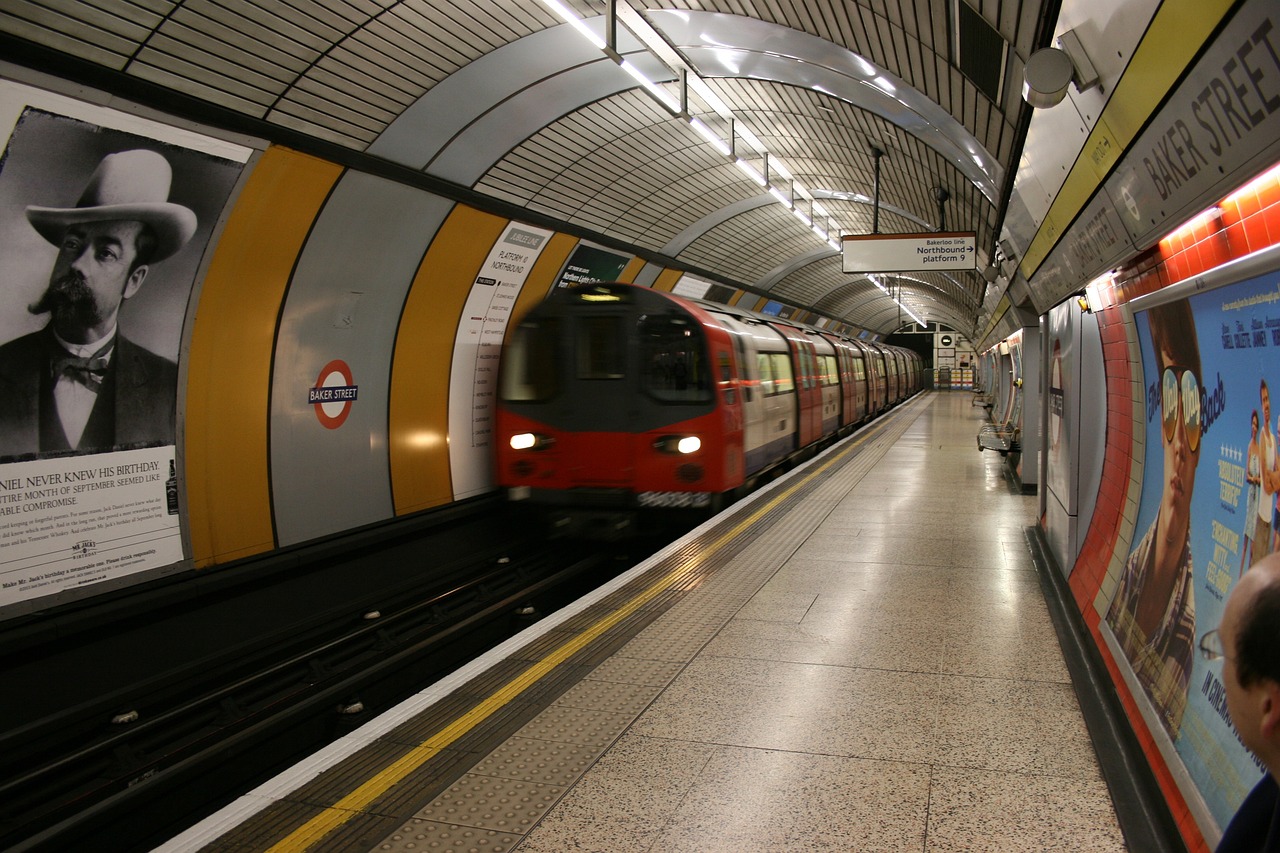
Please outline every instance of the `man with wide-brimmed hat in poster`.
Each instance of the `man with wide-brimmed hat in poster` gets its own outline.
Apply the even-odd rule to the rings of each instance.
[[[198,221],[192,209],[168,201],[173,169],[162,154],[141,149],[114,153],[102,158],[74,207],[27,206],[26,218],[40,235],[59,250],[44,294],[27,308],[33,314],[50,314],[50,322],[42,329],[0,346],[0,457],[35,457],[172,444],[177,365],[133,342],[118,329],[119,307],[143,286],[152,265],[178,252],[193,236]]]

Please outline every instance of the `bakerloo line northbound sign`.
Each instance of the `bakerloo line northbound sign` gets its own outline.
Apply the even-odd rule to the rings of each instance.
[[[977,266],[976,257],[976,234],[972,232],[929,232],[931,233],[899,234],[848,235],[842,238],[843,273],[918,272],[949,270],[975,270]]]

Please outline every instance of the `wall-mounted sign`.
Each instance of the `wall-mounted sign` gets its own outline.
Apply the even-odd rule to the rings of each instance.
[[[493,488],[491,465],[491,437],[498,368],[503,340],[517,300],[535,263],[550,240],[553,232],[520,223],[511,223],[491,249],[474,282],[464,307],[455,338],[449,386],[449,454],[454,498],[458,500],[484,493]]]
[[[843,271],[847,273],[905,272],[913,271],[976,270],[976,234],[972,232],[933,232],[935,233],[901,234],[847,235],[842,238],[843,260]]]
[[[313,405],[318,420],[326,429],[337,429],[345,422],[358,395],[358,387],[354,383],[349,365],[340,360],[333,360],[322,368],[314,386],[308,390],[308,403]]]
[[[182,331],[196,279],[251,149],[123,112],[0,80],[0,257],[5,267],[0,318],[0,574],[0,609],[6,617],[35,608],[87,596],[175,566],[184,559],[175,447]],[[148,260],[139,256],[132,223],[148,226],[154,236]],[[112,340],[99,338],[95,316],[117,316]],[[67,252],[86,240],[64,240],[67,234],[91,237],[81,259]],[[71,352],[57,341],[96,341],[83,351]],[[86,262],[95,266],[89,289],[81,272]]]

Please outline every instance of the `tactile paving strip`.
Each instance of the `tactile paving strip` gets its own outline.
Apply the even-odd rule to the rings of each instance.
[[[786,487],[781,483],[666,556],[635,579],[560,624],[412,720],[408,720],[341,767],[326,772],[262,814],[273,826],[255,837],[279,840],[289,811],[309,816],[324,808],[332,829],[311,831],[306,823],[294,833],[291,850],[509,850],[769,579],[835,506],[829,495],[849,490],[908,427],[919,401],[865,429],[851,447],[839,446],[817,468]],[[421,755],[427,757],[379,794],[344,800],[344,791],[359,792],[382,766],[399,767]],[[336,806],[360,801],[359,821]],[[717,571],[732,562],[733,572]],[[855,460],[858,473],[846,473]]]

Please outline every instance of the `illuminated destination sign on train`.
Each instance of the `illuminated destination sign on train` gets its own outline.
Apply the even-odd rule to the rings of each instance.
[[[976,234],[972,232],[933,232],[913,234],[846,235],[842,238],[843,260],[843,271],[848,273],[909,272],[976,269]]]

